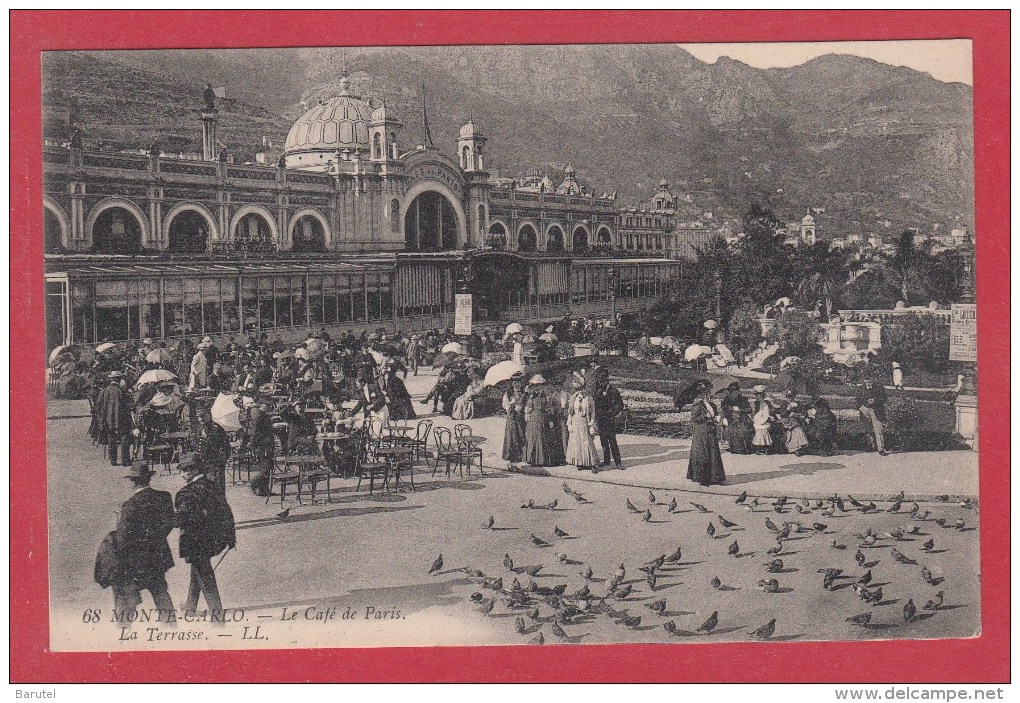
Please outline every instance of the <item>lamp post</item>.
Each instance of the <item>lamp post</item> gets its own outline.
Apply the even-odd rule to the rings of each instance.
[[[608,269],[609,302],[610,306],[610,317],[612,324],[617,325],[616,312],[616,274],[615,267],[611,266]]]

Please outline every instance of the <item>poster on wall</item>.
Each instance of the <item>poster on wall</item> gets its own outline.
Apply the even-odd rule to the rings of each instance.
[[[952,314],[950,332],[950,361],[977,362],[977,312],[975,304],[952,304],[951,308]]]
[[[472,332],[472,294],[457,294],[455,300],[455,326],[454,333],[457,335],[470,335]]]

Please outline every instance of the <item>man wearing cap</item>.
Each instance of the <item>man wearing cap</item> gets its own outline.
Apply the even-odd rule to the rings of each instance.
[[[872,377],[867,376],[857,393],[857,402],[862,420],[871,424],[877,451],[882,457],[887,455],[884,444],[884,429],[883,424],[886,420],[885,406],[886,396],[884,387],[875,383]]]
[[[205,469],[197,455],[190,452],[182,457],[179,467],[188,483],[175,495],[176,523],[180,530],[179,551],[181,558],[191,565],[190,586],[184,609],[186,614],[195,614],[200,595],[204,595],[209,609],[213,615],[222,615],[222,606],[211,558],[236,545],[236,539],[233,515],[225,499],[205,474]]]
[[[121,508],[115,535],[117,565],[112,585],[115,602],[114,606],[117,616],[130,623],[134,621],[134,609],[142,603],[141,590],[148,590],[159,612],[159,620],[171,624],[177,622],[174,605],[168,591],[165,573],[175,565],[167,538],[174,525],[174,508],[171,496],[168,492],[155,490],[149,486],[153,470],[143,462],[134,462],[125,476],[133,483],[134,492]]]
[[[125,467],[130,464],[130,444],[133,426],[131,401],[121,382],[125,375],[119,371],[114,371],[109,374],[109,385],[100,392],[95,404],[95,416],[100,438],[104,438],[108,445],[108,452],[111,465],[118,466],[118,447],[120,451],[120,459]]]

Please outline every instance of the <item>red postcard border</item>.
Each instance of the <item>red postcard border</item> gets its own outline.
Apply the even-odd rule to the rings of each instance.
[[[815,41],[953,38],[973,39],[978,282],[981,451],[980,464],[982,592],[982,635],[963,640],[813,643],[758,643],[529,647],[179,652],[55,653],[48,650],[47,515],[40,487],[45,484],[45,408],[43,367],[35,362],[11,368],[11,424],[10,574],[11,682],[178,682],[437,681],[856,682],[1009,682],[1009,203],[1009,11],[994,11],[454,11],[296,11],[14,11],[10,13],[11,184],[11,339],[18,341],[18,358],[43,359],[43,303],[41,159],[40,56],[41,50],[287,46]]]

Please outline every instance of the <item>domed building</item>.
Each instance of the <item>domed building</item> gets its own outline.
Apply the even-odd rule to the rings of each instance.
[[[351,91],[350,78],[343,76],[340,82],[340,94],[310,109],[296,121],[288,133],[285,144],[286,167],[325,171],[330,161],[335,163],[338,154],[367,156],[370,149],[370,128],[375,110],[370,103]]]

